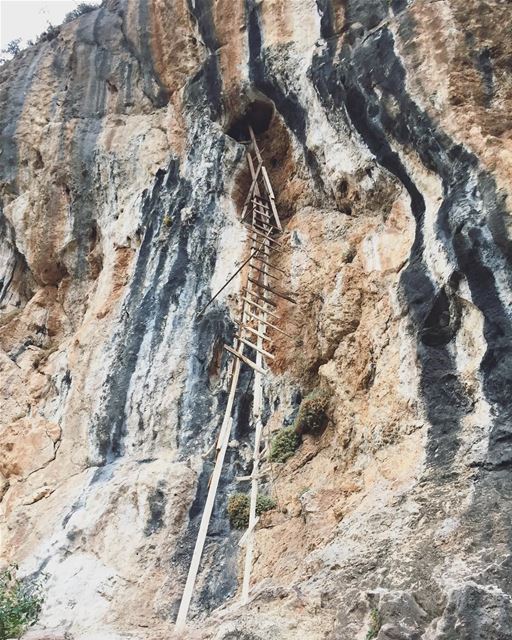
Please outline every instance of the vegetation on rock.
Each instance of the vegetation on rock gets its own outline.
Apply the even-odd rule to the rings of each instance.
[[[234,493],[229,497],[228,502],[227,509],[231,525],[235,528],[240,529],[247,528],[249,523],[250,503],[249,495],[242,493]],[[257,497],[256,508],[256,514],[259,515],[276,507],[276,502],[269,496],[261,495]]]
[[[0,58],[3,62],[19,54],[21,50],[20,44],[21,42],[21,38],[17,38],[17,39],[10,41],[4,49],[2,49]]]
[[[98,8],[99,5],[85,2],[82,2],[77,5],[77,7],[70,12],[66,14],[64,19],[64,23],[68,23],[76,19],[82,15],[90,12]]]
[[[293,428],[298,435],[302,435],[308,433],[315,435],[319,435],[326,426],[328,418],[328,406],[330,398],[330,393],[324,388],[319,387],[306,396],[302,401],[297,415],[294,422]]]
[[[382,625],[378,609],[373,608],[370,613],[370,627],[367,633],[365,640],[374,640],[377,636]]]
[[[284,462],[290,458],[294,454],[300,443],[300,437],[293,427],[281,429],[273,438],[271,444],[269,457],[272,462]]]
[[[0,640],[6,640],[10,638],[18,638],[32,625],[37,621],[41,608],[42,600],[40,583],[23,581],[15,577],[16,566],[12,566],[0,572]]]

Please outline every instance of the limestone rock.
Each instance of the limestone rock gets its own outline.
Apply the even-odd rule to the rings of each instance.
[[[158,640],[171,637],[212,469],[212,456],[226,401],[228,358],[223,346],[234,336],[241,278],[237,277],[204,309],[245,258],[246,232],[238,218],[251,179],[240,140],[249,121],[266,122],[258,136],[285,229],[272,263],[289,275],[277,283],[298,301],[275,300],[283,334],[273,334],[273,359],[264,385],[266,435],[293,424],[301,399],[321,383],[333,392],[328,425],[322,435],[305,437],[296,454],[283,464],[267,465],[260,489],[278,501],[256,530],[250,602],[242,606],[238,596],[243,554],[224,510],[230,493],[241,489],[237,477],[251,474],[251,373],[244,370],[234,409],[231,442],[184,637],[223,640],[364,640],[413,640],[505,640],[510,637],[512,585],[510,577],[512,320],[511,291],[511,12],[507,2],[371,0],[108,0],[0,66],[0,476],[2,563],[17,562],[24,577],[44,576],[45,600],[39,624],[26,635],[34,640]]]

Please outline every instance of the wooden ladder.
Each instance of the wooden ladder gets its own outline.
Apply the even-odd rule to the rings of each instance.
[[[249,366],[254,372],[253,407],[253,418],[255,429],[251,482],[249,521],[247,530],[241,541],[246,548],[242,589],[242,602],[248,602],[254,543],[254,530],[257,522],[256,511],[261,444],[263,427],[262,421],[263,401],[263,378],[266,374],[266,361],[275,359],[272,353],[272,333],[276,331],[288,336],[277,324],[279,317],[277,313],[276,296],[294,304],[295,299],[278,289],[277,282],[287,273],[272,264],[273,255],[284,246],[279,239],[282,233],[282,227],[277,210],[274,193],[253,130],[249,127],[251,142],[247,151],[247,159],[251,176],[251,184],[242,209],[241,220],[248,227],[249,256],[210,301],[207,307],[238,273],[244,269],[240,313],[236,323],[239,328],[232,345],[224,345],[225,350],[234,356],[230,364],[228,399],[216,446],[217,456],[200,525],[176,622],[176,631],[184,630],[197,576],[232,427],[232,412],[242,364]]]

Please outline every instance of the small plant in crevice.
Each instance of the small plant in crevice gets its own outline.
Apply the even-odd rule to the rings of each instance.
[[[300,437],[295,430],[294,427],[287,427],[278,431],[271,441],[269,459],[273,462],[278,462],[282,463],[292,457],[300,444]]]
[[[370,613],[370,626],[366,636],[365,640],[374,640],[377,636],[382,625],[382,623],[378,609],[374,607]]]
[[[172,218],[170,215],[166,214],[163,218],[163,225],[168,228],[169,228],[172,226],[172,222],[173,222]]]
[[[293,425],[294,430],[299,436],[308,433],[314,435],[320,435],[326,426],[328,419],[328,407],[330,399],[330,392],[324,388],[319,387],[303,398]]]
[[[6,640],[10,638],[18,638],[31,626],[38,620],[43,600],[41,592],[41,583],[21,580],[16,577],[17,566],[13,565],[0,572],[0,640]]]
[[[231,526],[238,529],[246,529],[249,523],[250,505],[250,498],[248,494],[242,493],[234,493],[228,498],[227,510]],[[276,507],[276,501],[269,496],[263,495],[258,495],[256,503],[256,514],[259,515]]]

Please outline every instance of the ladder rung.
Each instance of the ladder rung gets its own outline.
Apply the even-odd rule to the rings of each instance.
[[[267,262],[260,257],[257,256],[253,256],[255,257],[250,259],[256,259],[258,260],[270,268],[282,273],[284,275],[288,277],[289,275],[286,271]]]
[[[258,196],[254,196],[252,199],[252,202],[257,205],[262,207],[268,210],[269,209],[268,205],[264,204],[263,200]]]
[[[251,242],[253,243],[251,246],[251,250],[260,249],[258,250],[270,249],[275,253],[283,253],[284,249],[282,249],[277,246],[273,246],[269,247],[268,245],[264,246],[258,238],[250,237]]]
[[[278,279],[278,276],[268,273],[268,272],[261,269],[252,264],[249,264],[250,268],[252,268],[265,275],[274,279]]]
[[[267,233],[271,232],[275,232],[282,233],[275,226],[275,225],[269,223],[265,223],[270,228],[266,228],[260,224],[257,223],[257,222],[253,222],[252,226],[263,231]]]
[[[256,330],[248,325],[241,322],[235,319],[234,318],[234,322],[244,330],[248,331],[259,337],[260,337],[264,340],[271,342],[271,337]]]
[[[248,280],[254,284],[261,287],[266,290],[277,296],[282,298],[296,305],[296,300],[276,290],[271,287],[260,282],[248,276]]]
[[[262,300],[269,305],[277,309],[277,305],[271,300],[262,294],[256,293],[247,289],[245,289],[246,293],[247,293],[258,299]]]
[[[268,235],[261,232],[254,228],[254,226],[244,222],[244,226],[248,227],[251,233],[255,233],[256,235],[260,236],[265,239],[263,240],[265,241],[267,240],[275,244],[280,247],[282,244],[275,240],[271,237]]]
[[[268,219],[269,221],[271,217],[272,216],[268,216],[263,209],[253,209],[253,211],[254,215],[261,216],[262,221],[265,222],[266,225]]]
[[[248,311],[246,311],[247,314],[262,323],[281,333],[291,339],[295,339],[293,337],[278,327],[267,321],[262,319]]]
[[[255,350],[259,352],[265,356],[271,359],[275,359],[275,356],[269,352],[255,344],[247,339],[243,338],[241,335],[237,334],[236,337],[238,339],[246,345]]]
[[[279,319],[279,316],[271,311],[266,309],[262,306],[255,302],[245,297],[242,297],[242,299],[251,305],[263,311],[269,315],[278,319]]]
[[[224,348],[229,352],[233,354],[243,362],[252,368],[257,372],[263,375],[267,374],[263,369],[257,366],[256,364],[239,352],[225,344],[224,343]]]

